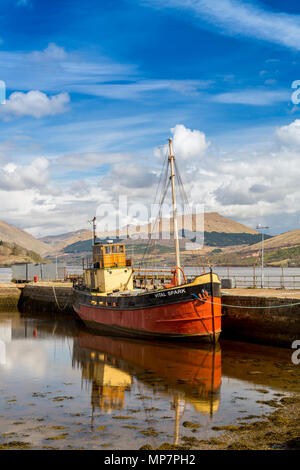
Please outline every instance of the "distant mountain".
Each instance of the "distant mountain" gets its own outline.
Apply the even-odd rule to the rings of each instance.
[[[195,236],[195,230],[199,230],[200,236],[204,228],[204,242],[205,246],[219,247],[224,247],[253,244],[260,240],[260,235],[256,230],[225,217],[215,212],[204,213],[204,225],[202,215],[185,216],[183,220],[181,216],[178,217],[178,226],[179,232],[184,238],[180,240],[181,251],[193,248],[188,248],[186,243]],[[55,253],[59,253],[59,257],[70,263],[78,263],[82,257],[89,256],[91,252],[92,240],[92,230],[84,229],[65,233],[59,235],[43,237],[39,240],[49,247],[48,257],[52,259]],[[119,232],[119,237],[127,244],[127,253],[137,259],[142,256],[146,249],[149,251],[147,244],[147,235],[151,229],[150,224],[144,224],[140,226],[129,226],[121,228]],[[173,226],[172,219],[165,217],[152,233],[157,233],[158,239],[155,243],[155,248],[151,248],[153,254],[166,257],[171,256],[174,251],[174,243],[172,238]],[[97,233],[100,240],[110,239],[116,240],[116,233],[110,231]],[[166,229],[170,231],[166,238]],[[181,230],[184,221],[184,231]],[[192,237],[189,229],[193,230]],[[126,238],[128,234],[130,238]]]
[[[92,230],[82,229],[75,231],[53,236],[46,236],[39,239],[40,241],[49,246],[56,251],[63,250],[63,248],[74,243],[87,240],[92,239]]]
[[[119,231],[119,237],[126,245],[126,250],[129,256],[133,257],[137,260],[144,255],[145,251],[152,254],[156,260],[163,258],[165,262],[172,258],[174,251],[174,243],[172,233],[173,227],[170,219],[163,219],[163,222],[157,226],[153,233],[157,234],[157,239],[149,247],[147,237],[149,224],[145,224],[141,226],[129,226],[125,227]],[[205,247],[225,247],[254,244],[260,240],[260,234],[255,230],[244,225],[222,216],[216,213],[206,213],[204,216],[204,243]],[[92,233],[89,231],[80,231],[64,234],[60,237],[51,237],[51,240],[42,239],[45,241],[51,241],[56,243],[56,249],[61,246],[61,255],[68,258],[68,262],[77,262],[82,258],[90,255],[92,247]],[[182,222],[181,217],[178,217],[178,223],[179,233],[183,238],[180,239],[180,246],[183,254],[187,250],[193,250],[189,242],[195,236],[195,232],[186,229],[182,230]],[[190,216],[190,221],[187,215],[188,227],[199,230],[203,224],[202,216],[197,216],[198,220]],[[117,241],[116,233],[111,232],[98,233],[98,239],[104,241],[108,239]],[[171,233],[165,232],[169,225]],[[198,232],[201,240],[203,233]],[[125,238],[128,234],[130,238]],[[69,245],[66,243],[72,241]]]
[[[15,243],[20,246],[28,250],[31,250],[43,256],[50,249],[47,245],[41,241],[35,238],[31,235],[25,231],[15,226],[9,224],[3,221],[0,221],[0,240],[11,243]]]
[[[183,217],[179,215],[177,219],[178,230],[182,230],[183,228],[188,231],[203,231],[208,233],[213,232],[233,234],[241,233],[254,234],[254,235],[260,233],[254,229],[225,217],[215,212],[214,212],[204,214],[204,221],[202,215],[195,214],[191,215],[186,215]],[[169,218],[162,218],[160,222],[154,227],[150,223],[137,226],[129,225],[120,229],[118,233],[120,237],[126,237],[127,235],[142,234],[156,233],[160,234],[169,230],[173,233],[173,221]],[[110,231],[108,232],[101,232],[97,234],[101,238],[112,237],[116,236],[115,232]]]
[[[256,230],[227,218],[215,212],[204,214],[204,231],[212,235],[205,237],[210,240],[214,240],[221,234],[226,234],[229,241],[231,234],[241,234],[235,238],[241,243],[252,243],[256,241],[254,237],[247,237],[246,234],[255,235],[259,234]],[[48,236],[38,239],[57,251],[62,250],[66,247],[75,243],[92,239],[92,230],[83,229],[54,236]],[[120,236],[127,236],[127,234],[147,234],[150,229],[149,223],[139,226],[128,226],[120,229]],[[201,227],[202,216],[196,215],[186,217],[189,228],[195,230],[197,227]],[[170,225],[170,229],[172,232],[172,224],[169,218],[163,218],[161,223],[157,227],[154,233],[162,233],[164,229]],[[101,239],[110,238],[114,238],[115,233],[110,231],[98,233],[98,235]],[[178,217],[178,229],[182,230],[182,222],[181,217]],[[217,244],[213,241],[213,245]],[[232,244],[232,239],[229,243]]]
[[[204,228],[205,232],[213,232],[236,233],[243,233],[256,234],[259,232],[254,229],[243,224],[237,222],[229,218],[227,218],[215,212],[209,213],[204,213]]]

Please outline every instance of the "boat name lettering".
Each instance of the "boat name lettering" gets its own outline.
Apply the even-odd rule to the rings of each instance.
[[[182,289],[178,289],[170,291],[168,293],[169,296],[174,295],[186,293],[185,289],[184,288]]]
[[[183,289],[178,289],[170,291],[169,290],[167,294],[163,292],[162,292],[155,294],[155,298],[163,297],[175,295],[186,293],[186,291],[183,287]]]
[[[155,294],[155,298],[161,297],[165,297],[166,295],[167,294],[160,292],[162,293],[159,293]]]

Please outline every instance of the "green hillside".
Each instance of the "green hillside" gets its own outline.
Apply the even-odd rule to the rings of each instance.
[[[257,243],[261,241],[261,234],[241,233],[233,233],[210,231],[212,232],[204,232],[204,246],[215,246],[222,247],[240,245],[249,245]],[[181,235],[190,240],[194,240],[193,239],[196,235],[191,232],[183,231],[185,232]],[[198,233],[199,240],[203,239],[203,234]],[[264,235],[265,239],[272,238],[270,235]]]
[[[38,263],[43,261],[43,258],[37,253],[31,250],[26,250],[28,249],[22,247],[15,243],[11,243],[4,241],[0,240],[0,266],[9,266],[13,264],[26,262],[33,263]]]

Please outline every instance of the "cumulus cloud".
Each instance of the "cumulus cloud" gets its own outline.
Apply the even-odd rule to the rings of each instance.
[[[7,101],[0,109],[1,115],[5,117],[10,116],[30,116],[38,118],[51,115],[52,116],[57,114],[66,112],[69,108],[67,106],[70,101],[69,95],[66,93],[62,93],[49,97],[44,93],[37,90],[33,90],[26,93],[20,92],[16,92],[12,93]]]
[[[141,166],[134,163],[119,163],[114,165],[111,171],[108,176],[108,179],[111,178],[112,184],[117,183],[119,188],[124,187],[131,189],[147,188],[150,187],[154,188],[157,181],[157,177],[153,170]]]
[[[0,168],[0,189],[7,191],[22,191],[28,189],[42,188],[48,183],[49,175],[49,163],[47,159],[43,157],[40,157],[35,159],[28,165],[21,166],[11,162]]]
[[[291,145],[300,146],[300,120],[298,119],[297,119],[289,125],[283,126],[277,129],[276,133],[278,137],[281,142],[287,145]]]
[[[186,128],[183,124],[179,124],[170,130],[173,134],[173,144],[174,152],[181,160],[185,160],[199,157],[206,151],[210,144],[207,140],[205,134],[199,130],[193,130]]]

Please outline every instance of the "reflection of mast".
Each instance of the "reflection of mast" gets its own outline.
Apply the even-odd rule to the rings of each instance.
[[[214,379],[215,360],[215,347],[213,348],[212,357],[212,365],[211,372],[212,370],[211,377],[211,385],[210,402],[210,416],[212,419],[212,417],[214,413],[213,405],[213,401]]]
[[[190,402],[193,403],[195,409],[203,414],[210,415],[211,420],[214,414],[218,410],[219,404],[219,396],[215,392],[215,346],[213,348],[211,356],[212,362],[210,370],[211,373],[210,388],[207,392],[208,392],[206,398],[204,394],[203,400],[193,400],[189,399]],[[175,410],[174,437],[174,446],[178,445],[179,437],[180,420],[184,414],[186,403],[185,398],[183,398],[177,394],[173,398],[173,404],[171,405],[171,409]]]
[[[173,404],[171,408],[176,410],[175,411],[175,420],[174,439],[174,446],[178,445],[179,435],[179,429],[180,419],[183,415],[185,410],[185,401],[181,399],[179,395],[175,395],[173,399]],[[181,410],[182,412],[181,417],[180,414]]]

